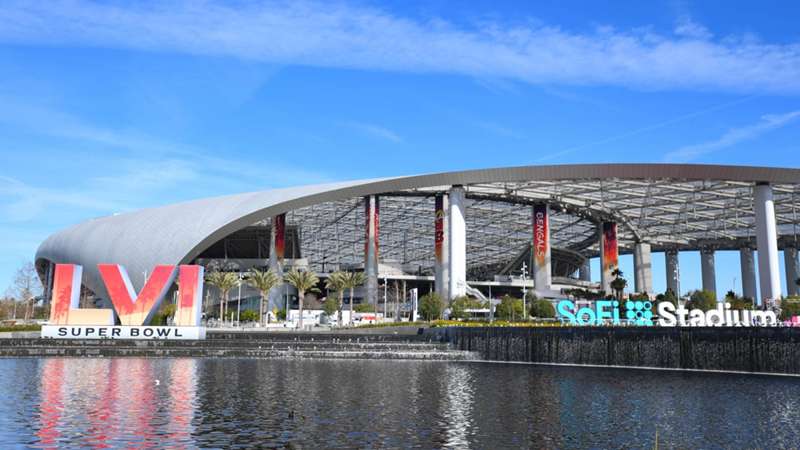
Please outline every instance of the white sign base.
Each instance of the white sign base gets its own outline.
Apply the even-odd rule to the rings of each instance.
[[[43,325],[41,332],[42,338],[69,339],[152,339],[175,340],[191,340],[206,339],[206,327],[146,326],[111,326]]]

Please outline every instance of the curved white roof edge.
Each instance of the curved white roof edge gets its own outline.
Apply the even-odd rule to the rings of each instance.
[[[201,199],[89,220],[51,235],[40,246],[36,254],[36,261],[45,260],[55,263],[72,263],[84,265],[84,284],[100,296],[106,295],[97,270],[98,263],[117,263],[125,266],[135,286],[142,287],[145,274],[158,264],[181,264],[191,261],[206,248],[220,239],[263,218],[320,203],[362,196],[417,188],[497,182],[546,181],[617,178],[634,179],[722,180],[747,182],[800,183],[800,169],[688,164],[577,164],[566,165],[529,166],[472,170],[422,175],[351,181],[262,191]]]

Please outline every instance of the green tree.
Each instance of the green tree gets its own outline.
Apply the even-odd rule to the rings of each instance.
[[[454,319],[465,319],[469,318],[469,313],[465,310],[470,309],[476,309],[483,308],[484,304],[478,300],[467,296],[459,296],[452,300],[450,306],[450,317]]]
[[[338,299],[339,297],[338,293],[333,293],[336,295],[326,297],[326,298],[322,305],[324,313],[329,317],[334,317],[339,310],[340,306]]]
[[[330,314],[326,308],[326,314],[330,315],[334,312],[338,312],[338,317],[337,322],[340,327],[342,324],[342,316],[341,311],[343,304],[343,299],[344,291],[349,288],[348,281],[348,276],[347,272],[337,271],[330,274],[326,281],[326,288],[335,292],[337,301],[335,302],[338,308]],[[330,298],[326,300],[326,305],[330,299]]]
[[[716,307],[717,305],[716,293],[710,291],[696,290],[691,293],[689,302],[688,309],[699,309],[703,311],[707,311]]]
[[[672,289],[668,288],[663,294],[659,294],[656,298],[656,304],[663,302],[668,302],[677,307],[678,305],[678,297]]]
[[[362,303],[355,305],[355,312],[362,313],[376,312],[376,308],[374,304],[366,303]]]
[[[243,322],[257,322],[260,320],[259,313],[253,310],[249,310],[242,311],[240,315],[240,321]]]
[[[362,285],[366,282],[366,275],[362,272],[345,272],[343,276],[345,280],[344,287],[349,289],[349,307],[350,317],[349,321],[351,326],[353,325],[354,317],[353,299],[354,297],[354,289]]]
[[[555,309],[550,301],[542,299],[537,299],[532,301],[530,308],[530,315],[537,318],[555,318]]]
[[[800,301],[784,299],[780,305],[780,319],[784,321],[789,320],[794,316],[800,315]]]
[[[205,277],[206,283],[217,288],[220,292],[221,296],[220,301],[220,320],[223,320],[225,315],[225,307],[228,301],[228,296],[230,289],[236,287],[240,281],[238,274],[233,272],[227,272],[218,270],[214,270],[207,273]]]
[[[612,271],[611,275],[615,278],[610,282],[610,287],[614,290],[617,296],[617,299],[621,301],[626,287],[628,282],[623,277],[623,273],[618,267]]]
[[[259,313],[260,320],[263,326],[264,324],[266,313],[264,302],[265,297],[268,297],[270,291],[281,282],[281,278],[270,269],[266,270],[253,269],[248,275],[245,281],[254,288],[258,290],[260,294]]]
[[[509,295],[505,295],[501,300],[501,302],[496,306],[495,313],[498,319],[511,321],[523,318],[524,313],[523,309],[524,309],[522,300],[512,297]]]
[[[154,315],[149,324],[153,326],[164,326],[169,324],[169,318],[174,316],[176,310],[176,306],[174,304],[165,302]]]
[[[298,291],[299,319],[298,324],[298,328],[302,329],[303,325],[303,307],[305,294],[308,292],[316,291],[316,287],[319,282],[319,279],[313,271],[300,271],[295,268],[285,275],[285,281],[295,287]]]
[[[432,292],[420,298],[419,311],[424,320],[431,321],[440,318],[444,308],[444,302],[439,294]]]

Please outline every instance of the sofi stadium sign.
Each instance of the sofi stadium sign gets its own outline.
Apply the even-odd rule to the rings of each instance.
[[[656,325],[664,327],[733,326],[738,327],[761,326],[777,326],[778,322],[776,314],[772,311],[742,310],[732,310],[730,303],[718,303],[716,308],[705,311],[698,309],[688,309],[682,306],[676,306],[668,302],[660,302],[657,306],[657,319],[652,310],[653,304],[649,301],[629,301],[624,304],[624,311],[617,300],[605,300],[595,301],[592,306],[578,307],[572,300],[561,300],[557,306],[557,313],[562,321],[575,325],[618,325],[623,323],[641,326],[652,326]]]
[[[157,265],[140,291],[136,293],[124,268],[115,264],[99,264],[98,269],[114,309],[79,308],[82,273],[82,266],[71,264],[57,264],[54,272],[50,318],[48,325],[42,326],[42,337],[55,338],[161,339],[204,339],[206,330],[200,326],[203,288],[203,267],[194,265]],[[176,277],[179,285],[178,297],[172,326],[149,326]]]

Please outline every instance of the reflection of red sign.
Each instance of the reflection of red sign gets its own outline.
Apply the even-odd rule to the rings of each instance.
[[[541,204],[534,205],[533,220],[533,248],[535,261],[538,267],[543,267],[546,263],[547,251],[549,243],[548,238],[549,218],[548,216],[547,205]]]
[[[603,271],[610,272],[618,267],[618,253],[617,230],[617,224],[613,222],[603,222],[602,226],[603,240],[602,238],[603,248]]]
[[[435,254],[436,262],[441,263],[442,261],[444,234],[444,218],[445,214],[444,207],[444,196],[440,194],[435,196]]]
[[[203,267],[183,265],[178,268],[172,265],[164,265],[156,266],[140,292],[136,293],[125,269],[121,265],[107,264],[99,264],[98,268],[114,309],[79,309],[82,266],[67,264],[57,264],[55,270],[51,308],[50,325],[92,325],[105,326],[114,325],[114,310],[118,315],[122,326],[139,326],[149,323],[179,272],[179,298],[175,316],[175,326],[199,326],[201,317],[201,298],[203,286]]]

